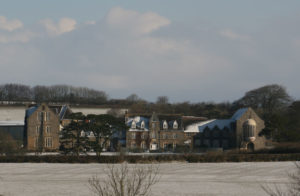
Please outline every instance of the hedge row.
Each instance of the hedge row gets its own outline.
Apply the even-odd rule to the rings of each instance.
[[[179,161],[192,163],[199,162],[259,162],[282,161],[300,161],[300,153],[294,154],[232,154],[217,153],[213,154],[198,155],[194,154],[174,155],[168,155],[146,156],[148,155],[140,156],[102,156],[99,158],[95,156],[82,156],[78,157],[74,156],[0,156],[0,163],[120,163],[125,161],[131,163],[145,163],[166,162]]]

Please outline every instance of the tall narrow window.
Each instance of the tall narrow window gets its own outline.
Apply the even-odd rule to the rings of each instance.
[[[155,140],[156,135],[155,132],[152,132],[151,136],[153,140],[154,138]]]
[[[40,126],[38,126],[40,125],[36,126],[36,134],[39,134],[40,132]]]
[[[50,126],[46,126],[46,133],[50,134],[51,132],[51,127]]]
[[[52,147],[52,137],[46,137],[45,140],[45,147]]]
[[[50,112],[46,112],[46,121],[50,121]]]
[[[43,119],[43,112],[37,112],[37,120],[40,121]]]
[[[132,135],[131,133],[132,139],[136,139],[136,133],[132,133]]]

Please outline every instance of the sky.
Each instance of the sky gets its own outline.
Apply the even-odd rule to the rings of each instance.
[[[49,85],[64,84],[87,87],[105,91],[112,98],[124,98],[134,93],[146,100],[155,101],[158,96],[168,96],[171,102],[187,101],[194,102],[211,101],[218,102],[238,100],[245,92],[269,84],[283,85],[294,99],[300,99],[300,16],[300,0],[253,0],[249,1],[231,0],[183,0],[109,0],[105,1],[93,0],[53,0],[49,1],[33,0],[20,1],[12,0],[0,0],[0,84],[15,83],[30,85]]]

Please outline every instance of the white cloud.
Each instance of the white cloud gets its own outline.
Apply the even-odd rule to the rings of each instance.
[[[167,95],[172,99],[179,101],[185,99],[193,101],[206,101],[210,100],[219,101],[238,98],[247,88],[258,87],[262,84],[278,82],[287,86],[297,82],[297,74],[300,70],[298,53],[300,44],[299,34],[287,37],[285,31],[281,35],[276,30],[272,35],[264,30],[258,31],[250,36],[235,32],[241,32],[242,28],[234,30],[208,26],[196,22],[192,24],[171,23],[169,19],[152,12],[145,13],[113,7],[102,21],[89,21],[78,24],[72,19],[62,19],[57,22],[48,19],[41,22],[47,31],[35,26],[13,32],[0,31],[0,43],[6,43],[0,45],[0,67],[6,72],[0,73],[0,83],[15,82],[23,82],[30,85],[71,84],[77,86],[86,86],[107,91],[111,96],[116,98],[125,97],[134,92],[145,99],[153,100],[160,95]],[[71,36],[54,36],[73,31]],[[300,88],[295,85],[295,91]],[[282,40],[289,41],[285,44]]]
[[[110,27],[115,28],[135,34],[139,35],[142,34],[148,34],[162,27],[170,24],[170,20],[153,12],[141,13],[134,11],[130,10],[126,10],[122,8],[118,7],[111,9],[107,16],[106,21],[109,26],[110,24]]]
[[[6,18],[7,17],[1,16],[0,17],[0,29],[5,30],[10,32],[23,27],[23,23],[19,20],[16,20],[18,19],[8,21]]]
[[[230,29],[225,29],[221,31],[220,34],[222,36],[229,39],[234,40],[246,41],[250,41],[250,36],[246,35],[239,34],[235,32]]]
[[[13,42],[14,43],[18,42],[25,43],[29,42],[31,38],[33,38],[35,35],[36,34],[30,31],[22,31],[24,32],[10,33],[11,34],[0,33],[0,43],[9,43]]]
[[[69,32],[73,31],[76,27],[77,22],[76,21],[76,20],[69,18],[61,18],[57,24],[56,24],[50,19],[46,19],[41,21],[40,23],[46,28],[47,32],[51,35],[60,35]]]

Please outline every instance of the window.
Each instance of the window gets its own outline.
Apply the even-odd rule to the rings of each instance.
[[[37,119],[38,121],[42,121],[43,117],[43,112],[37,112]]]
[[[167,139],[167,134],[164,133],[163,135],[163,139]]]
[[[143,120],[141,124],[141,129],[144,129],[145,127],[145,122]]]
[[[36,126],[36,134],[39,134],[40,132],[40,126],[38,126],[40,125]]]
[[[200,146],[201,144],[201,139],[196,139],[194,140],[195,142],[193,143],[197,146]]]
[[[46,112],[46,121],[49,121],[50,119],[50,112]]]
[[[154,140],[156,137],[156,136],[155,132],[152,132],[151,136]]]
[[[167,149],[168,145],[167,143],[164,143],[164,149]]]
[[[50,126],[46,126],[46,133],[50,134],[51,132],[51,127]]]
[[[46,137],[45,140],[45,147],[52,147],[52,137]]]
[[[134,142],[131,143],[131,148],[135,148],[136,147],[136,143]]]
[[[166,121],[164,121],[163,124],[163,129],[166,129],[164,130],[168,129],[168,125]]]
[[[206,139],[204,140],[204,144],[206,147],[210,147],[210,140]]]
[[[218,140],[213,140],[213,147],[215,148],[219,148],[220,146],[220,144]]]
[[[136,139],[136,133],[131,133],[131,137],[132,139]]]
[[[175,133],[173,133],[173,139],[176,139],[177,138],[177,134]]]
[[[153,130],[155,127],[155,123],[153,121],[152,126]]]
[[[176,142],[173,142],[173,149],[177,148],[176,147]]]
[[[173,129],[178,129],[178,124],[176,120],[175,120],[173,124]]]
[[[80,137],[85,137],[85,132],[82,130],[80,134]]]
[[[145,134],[143,133],[141,133],[141,139],[145,139]]]
[[[142,142],[141,144],[141,148],[144,149],[146,148],[146,146],[145,142]]]
[[[133,121],[131,127],[132,129],[136,129],[136,125],[135,121]]]

